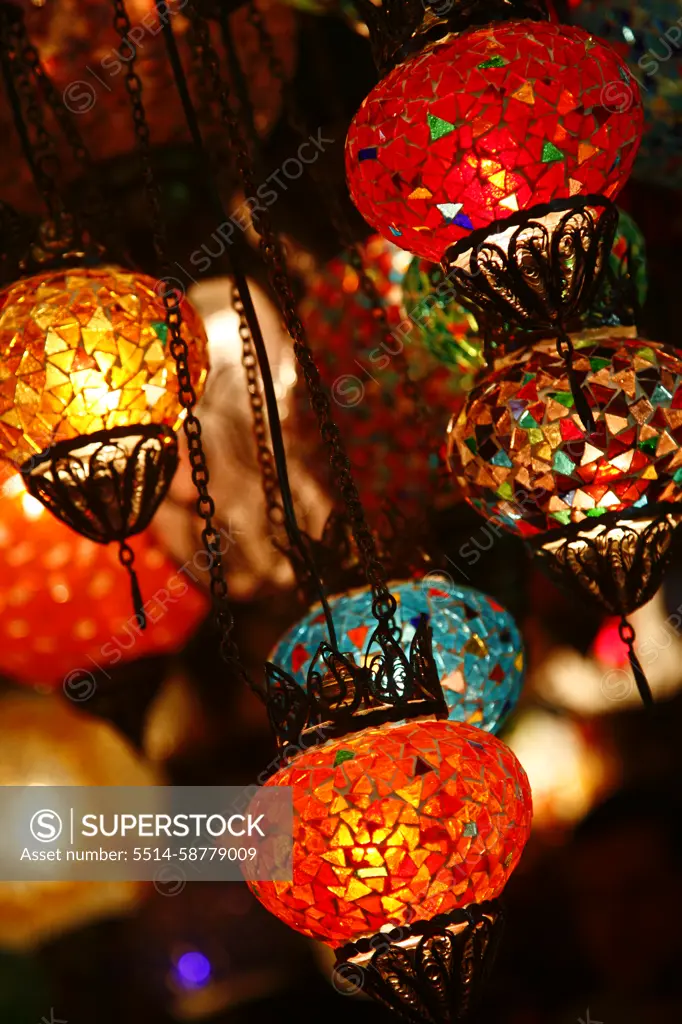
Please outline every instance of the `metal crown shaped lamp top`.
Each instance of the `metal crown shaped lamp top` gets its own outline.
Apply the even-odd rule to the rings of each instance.
[[[450,35],[499,21],[521,20],[550,21],[551,17],[546,0],[356,0],[356,5],[368,29],[374,60],[380,72],[385,74],[402,61]]]
[[[308,747],[373,726],[419,717],[447,718],[448,711],[432,649],[432,632],[427,616],[423,614],[407,652],[396,637],[390,620],[380,620],[366,647],[362,665],[324,641],[320,644],[311,662],[303,686],[276,664],[266,663],[267,710],[283,759],[288,759]]]

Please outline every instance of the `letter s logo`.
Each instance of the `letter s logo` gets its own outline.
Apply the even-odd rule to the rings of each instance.
[[[32,817],[30,823],[30,829],[31,833],[35,839],[41,842],[53,842],[58,838],[62,831],[62,823],[61,819],[57,813],[48,809],[44,809],[35,813]]]

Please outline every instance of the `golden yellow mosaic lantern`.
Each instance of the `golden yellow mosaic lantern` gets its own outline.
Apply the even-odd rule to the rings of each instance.
[[[177,464],[176,430],[185,417],[160,284],[151,277],[110,266],[80,267],[47,270],[15,283],[0,293],[0,452],[21,470],[28,490],[64,522],[97,543],[120,542],[122,562],[128,567],[132,554],[123,542],[146,527],[168,488]],[[197,397],[201,394],[207,373],[206,336],[200,319],[187,301],[181,301],[182,335],[188,347],[189,379]]]

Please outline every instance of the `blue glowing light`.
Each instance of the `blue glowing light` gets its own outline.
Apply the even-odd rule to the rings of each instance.
[[[205,984],[209,979],[211,972],[211,963],[202,953],[195,951],[184,953],[178,960],[176,967],[178,975],[182,983],[187,987],[198,987]]]

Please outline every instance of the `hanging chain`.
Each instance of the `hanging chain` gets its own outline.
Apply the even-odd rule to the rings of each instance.
[[[82,208],[86,222],[95,225],[98,233],[103,233],[108,225],[114,223],[111,206],[101,187],[97,170],[78,130],[58,91],[45,71],[39,53],[29,37],[23,19],[18,24],[18,28],[24,60],[67,143],[76,164],[83,174],[86,188],[85,197]]]
[[[61,173],[61,166],[53,139],[46,128],[40,105],[30,78],[30,51],[27,56],[25,45],[25,32],[22,13],[3,5],[0,10],[3,56],[8,62],[10,75],[17,93],[20,110],[16,112],[22,118],[26,131],[26,142],[30,151],[26,154],[33,174],[50,216],[61,228],[67,222],[63,203],[60,196],[57,183]]]
[[[242,363],[246,373],[248,393],[252,416],[253,430],[256,443],[258,462],[268,518],[273,527],[280,527],[285,523],[284,510],[279,499],[279,485],[273,455],[268,443],[268,433],[264,411],[264,403],[258,370],[258,362],[244,308],[238,288],[233,283],[231,295],[233,307],[239,318],[239,336],[242,343]]]
[[[634,648],[634,643],[636,636],[634,628],[623,614],[618,627],[620,639],[628,647],[628,657],[639,694],[645,707],[650,708],[654,706],[653,697],[644,671]]]
[[[326,199],[331,222],[343,247],[348,251],[349,260],[358,277],[361,288],[370,303],[381,336],[394,341],[384,306],[374,282],[363,261],[361,250],[348,231],[347,219],[344,213],[340,190],[336,182],[326,175],[321,164],[314,163],[309,165],[309,172],[321,195]],[[248,19],[257,31],[261,47],[267,58],[271,73],[280,83],[290,126],[302,140],[307,138],[308,128],[285,75],[284,68],[275,50],[273,42],[262,14],[254,0],[249,0],[247,5]],[[410,375],[409,366],[403,347],[394,353],[392,345],[390,351],[400,374],[403,391],[414,407],[420,427],[427,439],[433,418],[429,416],[420,391]]]
[[[339,430],[331,414],[330,402],[307,342],[304,328],[298,316],[279,240],[273,230],[267,211],[257,207],[250,211],[253,227],[260,237],[260,247],[287,329],[293,340],[295,354],[307,384],[312,407],[316,413],[321,434],[327,447],[337,486],[346,506],[357,547],[374,596],[374,615],[382,620],[391,619],[397,604],[388,590],[386,575],[379,559],[374,539],[367,523]],[[211,42],[207,23],[190,2],[185,10],[193,25],[204,72],[211,83],[237,164],[247,196],[258,195],[252,163],[239,123],[232,110],[228,88],[221,74],[218,59]]]
[[[170,350],[176,362],[179,400],[186,413],[183,426],[188,446],[192,480],[197,491],[196,512],[204,524],[201,535],[205,550],[209,558],[210,588],[214,610],[221,637],[220,650],[222,658],[234,667],[253,690],[260,691],[241,663],[237,646],[232,636],[234,620],[230,607],[220,545],[220,534],[214,523],[215,505],[208,488],[209,474],[201,433],[201,424],[194,411],[197,401],[191,378],[188,343],[182,335],[181,290],[161,281],[165,286],[160,294],[166,311],[165,319],[171,339]],[[128,42],[132,55],[126,66],[125,85],[130,99],[138,150],[150,215],[155,252],[164,273],[168,273],[166,232],[161,210],[160,197],[152,162],[150,134],[142,99],[142,83],[135,70],[136,54],[134,45],[129,38],[132,26],[123,0],[112,0],[114,11],[114,26],[123,42]]]

